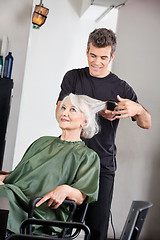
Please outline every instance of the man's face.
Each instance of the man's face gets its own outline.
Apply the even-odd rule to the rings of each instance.
[[[102,48],[98,48],[93,46],[91,42],[89,52],[87,48],[87,54],[89,69],[89,71],[92,76],[101,78],[107,76],[109,73],[108,66],[110,62],[114,57],[114,53],[111,58],[111,46],[109,46]]]

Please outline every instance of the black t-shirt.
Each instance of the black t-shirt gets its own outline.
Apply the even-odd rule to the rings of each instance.
[[[82,94],[87,95],[93,98],[98,99],[103,101],[112,100],[117,102],[117,95],[119,95],[123,98],[126,98],[131,100],[137,102],[137,97],[135,93],[131,87],[124,81],[118,78],[115,74],[111,73],[104,78],[100,78],[94,77],[89,74],[89,67],[79,69],[74,69],[67,72],[64,77],[61,86],[61,91],[59,95],[58,101],[61,101],[64,97],[70,93],[77,94]],[[100,132],[91,139],[83,139],[88,147],[94,150],[99,155],[101,163],[101,171],[112,173],[116,170],[116,155],[115,136],[119,120],[110,121],[106,119],[99,115],[99,121],[101,128]]]

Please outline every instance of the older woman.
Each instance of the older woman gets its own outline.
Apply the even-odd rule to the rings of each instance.
[[[0,197],[5,197],[9,198],[10,204],[10,209],[7,228],[10,232],[18,233],[21,222],[27,218],[28,201],[35,196],[43,196],[43,198],[36,204],[35,217],[43,219],[62,220],[66,220],[66,210],[62,203],[66,199],[74,200],[77,204],[81,204],[84,200],[88,202],[96,201],[98,196],[99,174],[99,157],[93,150],[89,149],[81,139],[81,137],[90,138],[96,134],[99,130],[96,118],[96,113],[105,107],[105,103],[88,97],[83,95],[77,95],[71,94],[63,100],[59,109],[57,119],[62,132],[60,137],[45,136],[40,138],[30,145],[17,167],[9,175],[0,175]],[[48,204],[43,204],[46,200]],[[54,212],[51,208],[55,208]]]

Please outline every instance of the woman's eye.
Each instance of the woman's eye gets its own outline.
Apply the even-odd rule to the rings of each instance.
[[[65,107],[63,106],[60,108],[63,110],[65,110]]]
[[[76,109],[74,108],[69,109],[72,111],[70,112],[76,112]]]

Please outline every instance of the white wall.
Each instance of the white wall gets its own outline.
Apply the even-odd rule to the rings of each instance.
[[[13,167],[15,167],[20,160],[25,150],[31,142],[40,136],[45,135],[58,135],[60,132],[55,117],[55,112],[56,102],[60,90],[60,86],[63,76],[67,70],[74,68],[86,66],[87,64],[86,55],[86,46],[89,32],[90,32],[96,28],[103,26],[116,30],[117,16],[118,12],[114,11],[110,14],[101,22],[97,23],[90,17],[80,18],[82,0],[75,1],[63,0],[59,1],[53,0],[54,1],[45,0],[43,5],[49,8],[49,13],[45,24],[39,29],[31,29],[30,34],[26,68],[22,96],[21,107],[18,128]],[[37,4],[38,0],[33,2]]]
[[[11,107],[10,115],[8,125],[6,137],[6,145],[3,164],[3,168],[7,171],[11,169],[12,167],[13,158],[15,145],[16,136],[18,121],[19,111],[23,81],[25,64],[27,47],[28,47],[28,42],[30,21],[32,10],[32,0],[6,0],[4,1],[0,0],[0,51],[1,49],[1,42],[4,35],[7,35],[9,40],[9,47],[8,51],[11,51],[13,54],[14,60],[13,64],[12,77],[14,81],[13,96]]]
[[[160,1],[154,0],[128,0],[125,7],[120,9],[117,26],[118,48],[112,70],[118,74],[121,78],[126,80],[135,90],[139,98],[139,100],[152,114],[152,130],[144,130],[139,128],[129,119],[122,121],[119,128],[117,137],[118,153],[117,157],[118,165],[118,170],[116,176],[116,180],[113,204],[112,208],[115,225],[118,235],[120,234],[132,200],[144,200],[152,202],[153,206],[150,210],[148,215],[141,235],[142,239],[147,239],[151,240],[160,239],[160,230],[159,226],[160,220],[160,193],[159,189],[160,177],[160,162],[159,158],[160,152],[160,136],[159,132],[160,106],[159,92],[160,84],[159,64],[160,48]]]

